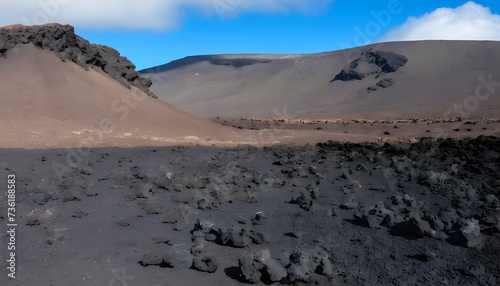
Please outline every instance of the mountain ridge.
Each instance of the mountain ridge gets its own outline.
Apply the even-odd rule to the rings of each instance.
[[[500,52],[500,41],[419,41],[414,42],[393,42],[376,44],[339,51],[301,55],[223,55],[190,57],[141,71],[142,75],[153,80],[152,90],[162,99],[186,111],[205,118],[225,117],[230,118],[249,117],[272,118],[282,117],[285,109],[295,118],[319,119],[324,118],[347,119],[389,119],[434,118],[462,116],[458,114],[449,114],[448,110],[456,104],[463,105],[470,95],[474,95],[476,87],[483,83],[478,78],[488,78],[499,73]],[[486,104],[481,103],[470,115],[476,117],[493,117],[500,109],[499,96],[491,96]],[[365,55],[372,52],[385,55],[392,54],[402,56],[395,62],[398,69],[390,68],[383,73],[383,65],[377,66],[376,60],[368,59]],[[251,65],[236,67],[233,63],[237,58],[254,61]],[[214,58],[226,64],[212,64]],[[334,80],[337,74],[341,80]],[[494,76],[492,81],[499,81]]]

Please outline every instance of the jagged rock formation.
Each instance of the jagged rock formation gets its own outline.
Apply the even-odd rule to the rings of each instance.
[[[409,60],[404,56],[392,52],[380,51],[371,52],[371,51],[362,54],[360,57],[350,63],[348,68],[343,70],[335,76],[331,82],[339,80],[346,81],[361,80],[367,76],[374,74],[379,75],[383,73],[393,73],[406,64]]]
[[[408,60],[405,56],[393,53],[391,52],[378,51],[374,52],[369,52],[365,55],[368,62],[376,65],[381,68],[383,73],[389,73],[396,72],[398,69],[406,64]]]
[[[71,61],[86,69],[92,66],[99,68],[126,87],[134,86],[145,92],[151,96],[157,98],[149,89],[151,82],[150,80],[142,77],[135,69],[135,65],[128,60],[127,58],[120,56],[119,52],[112,48],[106,46],[91,44],[86,40],[75,34],[73,27],[69,25],[51,24],[31,26],[16,25],[3,27],[0,28],[0,57],[4,57],[9,50],[13,49],[19,44],[27,44],[31,43],[39,48],[52,51],[56,53],[62,61]]]
[[[356,71],[351,69],[352,70],[343,70],[338,74],[337,74],[333,80],[333,81],[340,80],[345,81],[362,80],[365,76],[362,74]]]

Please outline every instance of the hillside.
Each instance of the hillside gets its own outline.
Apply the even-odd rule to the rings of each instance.
[[[153,97],[147,86],[148,81],[140,77],[135,68],[128,60],[118,56],[118,52],[110,48],[92,45],[75,35],[71,27],[54,24],[34,27],[16,26],[0,28],[0,45],[3,57],[0,57],[0,85],[2,89],[0,96],[0,131],[2,135],[0,147],[5,148],[19,147],[24,148],[122,146],[139,146],[166,145],[181,143],[232,142],[232,140],[244,140],[242,132],[236,135],[234,130],[191,115]]]
[[[202,117],[212,118],[218,116],[225,118],[254,117],[275,118],[279,117],[316,119],[320,118],[365,119],[456,118],[484,118],[497,117],[500,112],[500,97],[497,90],[500,71],[500,42],[437,41],[399,42],[378,44],[348,50],[308,55],[221,55],[189,57],[139,72],[153,81],[152,91],[162,99],[181,109]],[[476,93],[477,88],[482,95],[492,92],[487,98]],[[493,82],[489,86],[481,88],[485,82]]]

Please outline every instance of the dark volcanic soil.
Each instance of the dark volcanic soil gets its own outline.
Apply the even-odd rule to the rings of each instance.
[[[500,143],[498,138],[483,136],[472,140],[425,140],[413,145],[342,144],[333,142],[301,147],[236,148],[228,149],[201,147],[138,148],[132,149],[113,148],[81,150],[83,157],[75,155],[75,150],[1,150],[1,185],[6,186],[7,174],[15,173],[17,180],[17,279],[6,284],[7,270],[2,266],[1,285],[240,285],[244,283],[314,285],[498,285],[500,278],[500,201]],[[7,203],[1,202],[0,222],[6,227]],[[63,167],[71,156],[75,162],[69,170]],[[7,245],[8,238],[4,231],[2,247]]]

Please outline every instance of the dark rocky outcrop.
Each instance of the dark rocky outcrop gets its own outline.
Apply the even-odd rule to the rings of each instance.
[[[122,56],[114,49],[106,46],[91,44],[86,40],[75,34],[74,28],[68,25],[52,24],[46,24],[46,25],[30,26],[17,25],[4,27],[0,28],[0,57],[4,57],[8,51],[13,49],[20,44],[27,44],[31,43],[41,49],[52,51],[63,61],[69,60],[86,69],[92,66],[99,68],[126,87],[134,86],[145,92],[152,97],[156,97],[149,89],[151,82],[150,80],[142,77],[135,69],[135,65],[126,58]]]
[[[350,69],[351,70],[343,70],[338,74],[335,77],[332,81],[336,81],[338,80],[345,81],[362,80],[365,76],[362,74],[354,70]]]
[[[388,79],[384,79],[380,81],[375,85],[382,88],[387,88],[393,85],[394,84],[394,80],[393,79],[387,78]]]
[[[367,92],[371,92],[376,91],[381,88],[386,89],[384,88],[388,88],[394,85],[394,80],[390,78],[385,78],[387,79],[383,79],[378,82],[377,82],[375,86],[371,86],[367,88]]]
[[[371,51],[360,54],[361,56],[349,64],[348,68],[342,70],[330,81],[333,82],[338,80],[345,81],[363,80],[367,76],[374,74],[379,75],[383,73],[393,73],[405,65],[408,61],[407,57],[392,52],[380,51]],[[363,64],[374,65],[369,71],[359,69]],[[379,86],[384,88],[388,86]]]
[[[383,73],[392,73],[397,71],[398,69],[406,64],[408,60],[405,56],[401,55],[391,52],[379,51],[374,52],[367,52],[366,57],[367,61],[376,65],[381,68]]]

